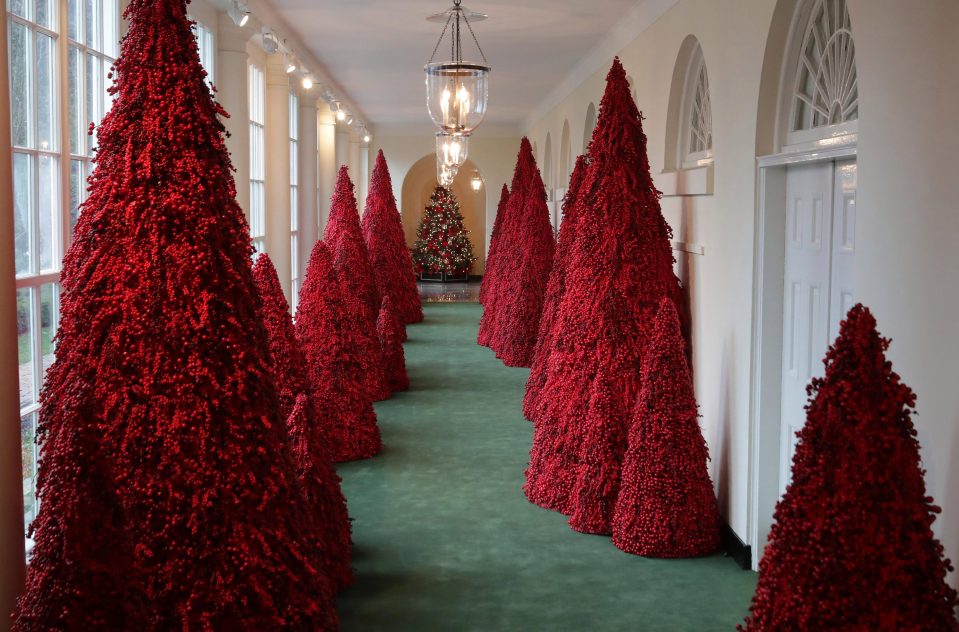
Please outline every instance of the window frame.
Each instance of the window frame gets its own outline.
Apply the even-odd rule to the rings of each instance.
[[[250,173],[249,177],[250,197],[249,225],[251,241],[254,247],[254,256],[266,251],[266,214],[265,133],[265,69],[250,60],[248,64],[248,76],[247,87],[249,102],[249,151]]]

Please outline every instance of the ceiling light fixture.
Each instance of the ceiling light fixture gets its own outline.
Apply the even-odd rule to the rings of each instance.
[[[273,54],[277,52],[279,48],[279,43],[274,33],[267,27],[263,27],[262,34],[262,47],[267,54]]]
[[[236,26],[241,27],[245,26],[249,19],[250,15],[245,2],[241,2],[240,0],[232,0],[232,1],[228,9],[228,14]]]
[[[368,131],[367,133],[364,133],[363,138],[364,143],[369,143],[371,140],[371,136]]]
[[[286,73],[291,74],[297,70],[297,64],[293,55],[287,52],[286,57]]]
[[[339,121],[344,121],[347,117],[346,113],[344,110],[340,109],[336,111],[336,119]]]
[[[473,191],[478,191],[482,188],[483,182],[481,177],[478,171],[474,169],[473,175],[471,179],[471,187]]]
[[[311,90],[314,85],[312,78],[308,75],[304,75],[301,81],[302,87],[306,90]]]

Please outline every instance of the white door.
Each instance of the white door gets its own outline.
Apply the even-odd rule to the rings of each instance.
[[[822,361],[828,348],[838,333],[839,324],[852,305],[854,282],[856,161],[841,161],[792,166],[787,171],[787,208],[784,290],[783,352],[781,412],[780,495],[790,481],[790,471],[797,433],[805,422],[806,389],[811,379],[823,374]]]

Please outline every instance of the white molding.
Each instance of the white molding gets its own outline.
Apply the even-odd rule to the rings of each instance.
[[[847,144],[850,137],[846,136],[843,144],[831,148],[825,140],[814,144],[815,148],[810,150],[807,146],[799,146],[787,147],[785,152],[757,157],[758,168],[762,168],[829,160],[833,160],[856,157],[858,152],[856,144]],[[856,143],[856,137],[852,134],[852,143]]]
[[[713,195],[713,166],[711,162],[704,165],[692,168],[675,170],[668,170],[661,172],[653,181],[664,197]]]
[[[612,58],[667,12],[679,0],[639,0],[633,8],[598,44],[582,57],[569,73],[539,104],[532,108],[522,124],[522,130],[528,130],[595,73],[609,67]]]
[[[674,250],[696,255],[705,255],[705,248],[702,244],[682,242],[681,241],[671,240],[671,245]]]

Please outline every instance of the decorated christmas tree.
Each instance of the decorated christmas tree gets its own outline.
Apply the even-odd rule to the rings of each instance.
[[[360,333],[346,315],[342,289],[333,266],[331,254],[322,241],[318,241],[312,250],[303,287],[300,292],[295,321],[297,339],[303,350],[312,392],[312,401],[320,416],[321,426],[325,431],[332,459],[337,462],[369,458],[380,452],[381,440],[371,396],[364,383],[363,374],[366,365],[362,346],[357,339]]]
[[[408,324],[423,321],[423,314],[413,264],[406,243],[400,216],[395,202],[390,175],[384,155],[381,149],[377,155],[362,221],[363,236],[367,247],[379,297],[389,296],[401,323]]]
[[[445,277],[458,277],[468,275],[475,260],[472,244],[459,209],[459,204],[451,190],[437,185],[417,229],[417,239],[412,251],[412,258],[417,272],[421,274],[441,274]]]
[[[642,556],[671,558],[700,556],[715,551],[719,544],[720,521],[714,489],[708,473],[708,449],[698,421],[698,411],[678,316],[674,303],[670,298],[664,298],[657,314],[642,371],[642,388],[633,413],[613,526],[613,543],[624,551]]]
[[[388,294],[384,299],[377,321],[377,330],[379,339],[383,352],[384,363],[389,384],[393,392],[407,390],[409,386],[409,379],[406,372],[404,351],[402,344],[402,332],[403,326],[395,314]]]
[[[512,187],[513,193],[508,204],[513,207],[509,213],[518,219],[513,224],[515,229],[500,251],[508,263],[509,270],[502,274],[496,289],[495,307],[488,312],[492,317],[491,347],[507,366],[530,366],[537,337],[545,293],[553,261],[555,242],[546,199],[546,191],[528,141],[525,137],[521,143],[519,161],[528,163],[520,171],[525,179]]]
[[[505,182],[502,187],[500,199],[498,203],[497,210],[492,229],[489,249],[486,260],[485,270],[478,297],[481,304],[485,305],[486,299],[488,292],[490,275],[499,245],[499,234],[502,221],[509,198],[509,190]]]
[[[577,198],[587,164],[587,159],[584,154],[577,158],[563,203],[563,219],[561,223],[559,237],[544,301],[539,331],[536,340],[530,374],[527,383],[523,406],[524,415],[531,421],[535,420],[539,401],[539,395],[546,378],[547,364],[554,334],[553,329],[557,310],[565,289],[566,271],[576,228],[577,212]]]
[[[346,166],[342,166],[339,171],[333,195],[331,199],[330,216],[326,229],[326,244],[333,259],[334,267],[341,290],[341,317],[353,328],[352,337],[360,352],[355,359],[363,365],[360,376],[374,402],[387,399],[390,394],[383,369],[381,353],[375,329],[380,300],[376,287],[367,249],[363,238],[353,185]]]
[[[252,271],[260,294],[279,399],[280,417],[285,419],[300,482],[306,495],[307,505],[314,515],[315,522],[323,537],[324,547],[324,566],[335,585],[342,588],[349,584],[352,576],[350,565],[352,547],[350,533],[350,525],[346,502],[341,490],[340,479],[332,465],[332,459],[322,421],[312,402],[310,385],[303,351],[298,344],[288,305],[275,269],[268,255],[260,254]]]
[[[615,369],[614,405],[629,410],[638,396],[641,384],[641,365],[648,343],[652,323],[662,297],[682,301],[681,287],[672,269],[671,231],[660,210],[659,195],[650,176],[641,116],[633,101],[623,68],[617,57],[609,73],[598,120],[590,146],[589,164],[580,189],[574,238],[565,275],[565,288],[553,326],[545,383],[538,398],[541,404],[525,489],[528,499],[541,506],[569,511],[569,471],[576,471],[589,408],[590,388],[602,364]],[[598,353],[602,341],[609,352]],[[604,317],[608,327],[595,326]]]
[[[115,68],[114,103],[98,131],[96,166],[62,273],[61,321],[56,361],[47,376],[40,422],[44,437],[36,559],[16,616],[21,629],[64,629],[65,621],[34,616],[89,605],[91,618],[103,615],[104,600],[115,599],[117,629],[328,630],[337,627],[331,589],[320,560],[316,525],[300,508],[303,501],[283,421],[279,417],[269,349],[250,263],[252,248],[244,215],[234,198],[235,188],[219,115],[224,114],[207,89],[184,0],[131,0],[125,13],[129,26]],[[143,579],[149,612],[143,620],[119,621],[137,609],[126,601],[135,598],[138,573]],[[133,566],[138,570],[107,588],[105,577]],[[73,508],[55,500],[54,489],[78,495]],[[43,518],[44,513],[73,510],[89,514]],[[114,541],[119,550],[110,556],[104,537]],[[78,618],[79,629],[103,629]],[[104,590],[94,601],[84,598],[90,590]],[[104,482],[96,498],[89,487]],[[95,561],[88,569],[73,566]]]
[[[957,630],[957,594],[944,580],[951,566],[931,528],[939,509],[926,494],[916,432],[912,420],[916,394],[895,373],[885,355],[890,342],[879,335],[873,315],[863,305],[855,305],[840,326],[840,334],[825,357],[825,377],[812,380],[806,424],[799,433],[792,464],[792,481],[775,510],[774,521],[760,566],[758,581],[749,616],[742,630]]]

